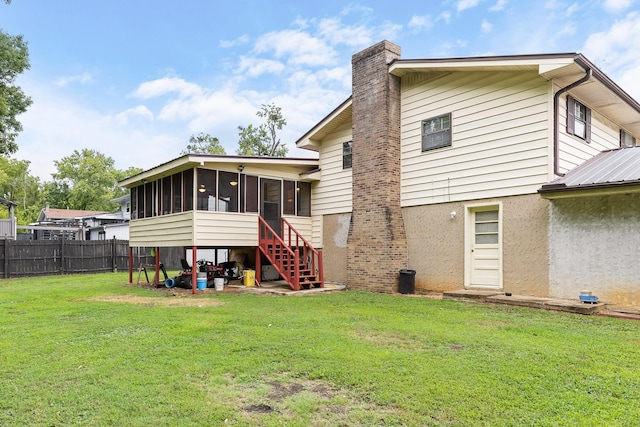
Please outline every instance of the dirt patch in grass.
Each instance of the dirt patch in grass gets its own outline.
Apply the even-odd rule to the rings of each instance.
[[[351,330],[351,332],[356,338],[366,343],[396,349],[402,349],[408,351],[422,351],[430,347],[423,341],[425,338],[421,336],[417,336],[410,334],[401,334],[389,332],[383,332],[358,329]]]
[[[148,297],[136,295],[110,295],[106,296],[99,296],[83,299],[83,301],[94,301],[118,303],[124,303],[156,307],[208,307],[219,306],[225,303],[218,300],[210,298],[202,298],[194,297],[190,298],[174,295],[174,297]]]
[[[275,423],[302,422],[314,426],[359,425],[365,424],[378,425],[385,424],[381,421],[389,416],[394,417],[398,409],[392,408],[381,408],[360,396],[352,390],[334,387],[331,383],[319,380],[281,378],[261,381],[251,384],[241,384],[232,379],[228,389],[234,397],[227,401],[231,404],[241,409],[236,422],[252,424],[264,424],[264,416],[277,417],[270,419]]]

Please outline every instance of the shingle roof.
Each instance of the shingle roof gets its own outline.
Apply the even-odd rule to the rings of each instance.
[[[640,147],[633,147],[605,151],[600,153],[587,161],[566,173],[566,175],[544,185],[539,189],[539,193],[544,193],[564,191],[573,191],[586,189],[610,188],[634,185],[640,185]]]

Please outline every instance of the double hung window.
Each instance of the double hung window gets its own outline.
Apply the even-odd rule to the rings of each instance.
[[[591,110],[583,104],[572,97],[568,95],[567,100],[567,133],[568,133],[584,140],[588,143],[591,143]]]
[[[422,152],[426,151],[449,146],[452,146],[451,127],[451,113],[427,119],[422,121],[422,128],[421,132],[422,136]]]

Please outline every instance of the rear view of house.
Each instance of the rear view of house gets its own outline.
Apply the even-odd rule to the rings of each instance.
[[[636,266],[640,248],[640,160],[635,139],[640,136],[640,105],[580,53],[429,59],[401,59],[400,47],[385,40],[352,56],[352,94],[296,142],[297,147],[317,152],[318,159],[285,159],[187,155],[121,182],[131,190],[131,245],[136,246],[167,246],[249,248],[258,267],[264,222],[283,238],[293,234],[308,247],[322,250],[323,263],[314,264],[313,271],[328,281],[343,282],[352,288],[395,293],[401,269],[416,270],[415,287],[422,291],[483,289],[546,297],[577,298],[581,289],[588,289],[609,304],[640,307],[640,275]]]
[[[605,150],[621,150],[621,158],[636,152],[635,137],[640,135],[640,105],[579,53],[412,60],[400,60],[400,48],[385,40],[353,56],[353,95],[297,141],[297,146],[318,151],[322,179],[313,186],[312,211],[322,225],[321,245],[325,254],[328,280],[344,281],[352,287],[392,292],[396,289],[399,268],[416,269],[416,287],[429,292],[467,288],[498,290],[529,295],[577,298],[580,288],[592,289],[603,301],[623,305],[640,305],[640,279],[632,262],[614,265],[626,273],[609,274],[615,269],[600,262],[607,247],[589,250],[589,257],[576,255],[581,263],[589,261],[600,272],[585,276],[584,266],[566,262],[565,235],[559,231],[555,198],[538,194],[540,188]],[[640,247],[637,213],[624,209],[624,241],[617,244],[627,252],[636,254]],[[611,222],[614,212],[595,221],[602,230],[580,240],[580,252],[589,241],[594,247],[618,221]],[[627,181],[616,197],[623,197],[625,206],[638,205],[638,183]],[[614,202],[595,193],[589,195],[597,206]],[[565,279],[576,273],[580,284]],[[624,292],[620,287],[619,276],[625,277]],[[571,197],[588,197],[574,191]]]

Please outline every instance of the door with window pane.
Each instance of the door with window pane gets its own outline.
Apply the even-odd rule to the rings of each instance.
[[[468,247],[470,251],[468,255],[469,280],[467,285],[494,288],[501,288],[501,255],[500,212],[498,207],[483,208],[470,210],[469,220]]]
[[[273,230],[279,235],[281,231],[280,217],[281,219],[281,181],[272,179],[260,178],[261,187],[260,198],[261,205],[260,214]]]

